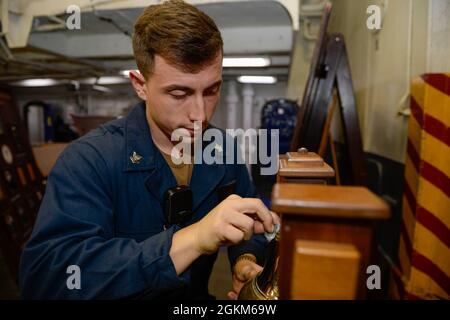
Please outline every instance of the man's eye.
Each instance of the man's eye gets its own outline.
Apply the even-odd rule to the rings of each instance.
[[[170,95],[174,98],[178,100],[180,100],[184,99],[187,95],[185,94],[175,94],[171,93]]]
[[[215,87],[217,88],[214,88],[205,92],[205,94],[206,96],[213,95],[217,94],[219,91],[219,87]]]

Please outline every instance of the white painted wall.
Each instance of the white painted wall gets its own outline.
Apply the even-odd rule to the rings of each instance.
[[[427,72],[450,72],[450,0],[392,0],[388,1],[376,0],[335,0],[329,27],[329,31],[343,33],[346,41],[364,146],[364,150],[400,162],[404,162],[407,136],[407,118],[397,114],[400,109],[408,106],[408,99],[403,98],[409,93],[410,79]],[[287,92],[289,97],[302,96],[306,81],[305,62],[310,60],[314,46],[298,38],[300,42],[295,45],[295,53],[292,58],[293,64],[300,71],[292,70]],[[372,4],[382,5],[383,2],[388,5],[382,28],[378,33],[371,32],[366,26],[367,7]]]
[[[431,0],[429,11],[429,43],[427,72],[441,72],[443,71],[450,72],[450,0]]]

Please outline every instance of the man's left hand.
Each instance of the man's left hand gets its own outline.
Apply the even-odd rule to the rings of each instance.
[[[233,289],[228,294],[228,298],[232,300],[236,300],[238,296],[240,291],[245,283],[249,280],[255,277],[263,268],[259,265],[249,260],[241,260],[236,263],[234,268],[233,279],[232,283]]]

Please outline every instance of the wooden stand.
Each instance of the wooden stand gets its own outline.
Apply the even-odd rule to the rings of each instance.
[[[280,261],[278,270],[280,275],[279,283],[281,299],[307,298],[324,299],[363,299],[367,297],[366,281],[367,277],[366,270],[368,265],[372,264],[374,223],[383,219],[388,219],[390,215],[388,206],[374,194],[364,187],[345,186],[330,186],[284,183],[277,183],[274,187],[272,194],[272,210],[281,215],[282,223],[279,251]],[[315,286],[310,286],[311,279],[314,279]],[[337,284],[338,279],[348,279]]]
[[[327,184],[327,180],[334,177],[335,171],[326,163],[325,163],[321,157],[315,153],[306,151],[304,152],[288,152],[286,155],[280,156],[279,170],[277,177],[277,182],[321,184]]]

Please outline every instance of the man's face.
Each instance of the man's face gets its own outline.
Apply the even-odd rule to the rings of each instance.
[[[214,113],[220,97],[220,91],[222,80],[222,55],[220,54],[198,73],[187,73],[171,65],[158,55],[155,56],[153,73],[149,77],[145,84],[147,108],[146,107],[147,118],[151,125],[155,123],[163,133],[170,138],[173,131],[179,128],[186,128],[189,132],[190,136],[193,136],[194,131],[194,122],[200,121],[202,125],[202,129],[205,129]]]

